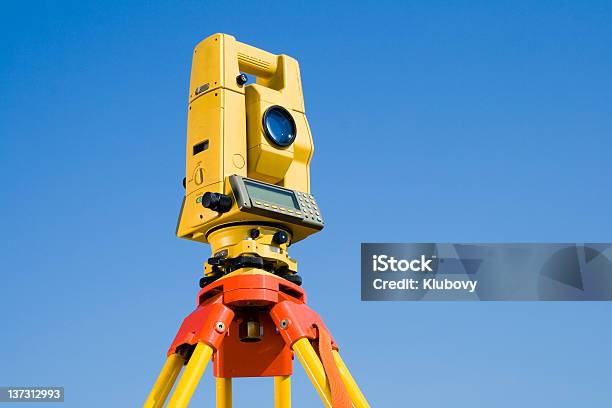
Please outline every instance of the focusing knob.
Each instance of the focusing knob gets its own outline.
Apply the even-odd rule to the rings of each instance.
[[[232,206],[232,198],[229,196],[223,194],[210,192],[206,192],[203,196],[201,201],[203,206],[213,211],[216,211],[220,213],[224,213],[230,210]]]
[[[286,243],[289,239],[288,235],[284,230],[283,232],[282,230],[277,232],[273,235],[272,242],[279,245]]]

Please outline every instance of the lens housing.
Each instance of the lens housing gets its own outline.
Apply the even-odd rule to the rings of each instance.
[[[263,123],[263,128],[267,139],[274,144],[281,147],[288,147],[293,143],[297,135],[297,131],[294,119],[288,110],[278,105],[275,105],[270,107],[264,112],[262,121]]]

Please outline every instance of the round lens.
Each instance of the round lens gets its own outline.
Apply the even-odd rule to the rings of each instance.
[[[291,145],[295,139],[296,135],[296,128],[295,123],[290,113],[285,109],[279,106],[272,106],[265,111],[263,118],[263,124],[266,135],[273,143],[279,146],[284,147]]]

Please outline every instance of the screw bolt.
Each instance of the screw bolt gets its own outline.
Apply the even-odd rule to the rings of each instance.
[[[220,332],[218,333],[223,333],[225,330],[225,324],[222,322],[220,321],[216,323],[215,326],[216,331]]]

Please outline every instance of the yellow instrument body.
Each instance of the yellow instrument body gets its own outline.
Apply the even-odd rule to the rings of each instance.
[[[209,192],[233,195],[228,177],[232,175],[242,176],[289,189],[306,193],[310,192],[309,166],[313,151],[312,135],[304,112],[304,103],[298,61],[286,55],[275,55],[237,41],[232,36],[225,34],[215,34],[200,42],[194,50],[189,95],[186,158],[185,196],[175,233],[180,237],[206,243],[210,231],[224,225],[251,223],[256,224],[273,224],[287,229],[292,234],[292,244],[317,231],[286,221],[281,221],[261,215],[243,213],[235,204],[228,212],[220,213],[204,208],[201,203],[203,194]],[[270,106],[281,106],[289,111],[295,122],[296,140],[288,147],[280,147],[268,141],[263,128],[262,115]],[[237,79],[241,72],[256,76],[256,83],[241,85]]]

